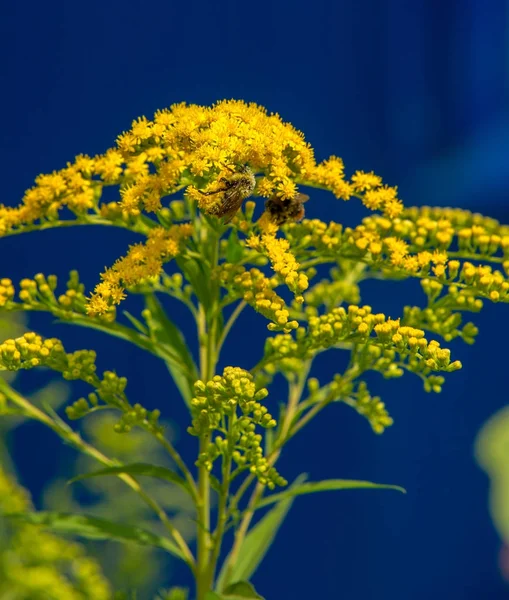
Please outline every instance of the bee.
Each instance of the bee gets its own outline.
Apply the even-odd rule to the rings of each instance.
[[[282,199],[275,196],[266,200],[265,205],[265,210],[271,218],[271,220],[279,226],[289,221],[298,222],[304,218],[305,214],[305,209],[303,204],[309,200],[309,196],[305,194],[297,193],[292,199]]]
[[[233,174],[229,177],[223,177],[218,180],[223,186],[215,191],[204,192],[199,190],[202,195],[211,195],[221,193],[223,194],[221,201],[208,212],[220,218],[224,216],[224,222],[229,223],[240,208],[244,200],[250,196],[254,190],[256,184],[256,180],[253,172],[247,165],[243,165],[237,172],[227,167]]]

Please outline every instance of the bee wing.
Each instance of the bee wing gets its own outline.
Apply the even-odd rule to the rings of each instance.
[[[222,200],[211,212],[213,214],[219,217],[225,217],[225,223],[229,223],[233,218],[241,206],[244,198],[237,188],[234,187],[224,192]]]
[[[297,193],[295,197],[294,196],[294,201],[298,202],[303,203],[307,202],[310,198],[307,194]]]

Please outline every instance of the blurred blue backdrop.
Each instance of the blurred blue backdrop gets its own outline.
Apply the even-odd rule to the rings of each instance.
[[[509,13],[507,0],[353,0],[257,3],[111,0],[82,2],[3,2],[0,19],[2,203],[16,204],[37,174],[62,167],[78,153],[101,153],[134,118],[179,101],[207,104],[226,97],[258,102],[302,130],[321,159],[333,153],[344,158],[348,171],[373,169],[390,184],[397,184],[405,204],[454,205],[481,211],[509,223]],[[395,425],[377,438],[364,421],[345,406],[337,405],[306,429],[283,459],[280,469],[289,479],[304,471],[314,480],[326,477],[356,478],[404,485],[408,496],[387,492],[353,491],[298,499],[254,583],[269,598],[318,598],[415,600],[502,599],[509,593],[497,570],[499,543],[487,511],[488,480],[474,463],[472,448],[478,427],[497,409],[507,403],[507,306],[488,306],[477,320],[482,331],[474,347],[453,346],[465,369],[450,377],[441,396],[427,396],[416,379],[374,383],[395,418]],[[3,239],[0,246],[1,275],[17,280],[43,270],[64,276],[70,268],[79,268],[88,287],[95,283],[99,272],[121,254],[132,239],[123,231],[64,230]],[[165,368],[128,346],[95,333],[62,326],[56,331],[48,319],[31,321],[42,333],[61,336],[70,349],[91,346],[99,349],[100,366],[130,375],[130,397],[160,408],[185,431],[186,413],[167,383]],[[22,481],[36,494],[55,470],[54,455],[62,446],[48,433],[29,427],[14,440]],[[321,218],[353,222],[364,213],[357,207],[318,193],[307,212]],[[238,328],[232,338],[229,360],[249,368],[258,350],[255,324],[251,330]],[[372,285],[363,298],[395,316],[401,308],[400,287]],[[183,434],[181,443],[188,457],[195,449]],[[34,377],[22,380],[27,391],[38,382]],[[318,375],[330,373],[332,366],[321,362]],[[418,299],[418,287],[409,285],[405,291]]]

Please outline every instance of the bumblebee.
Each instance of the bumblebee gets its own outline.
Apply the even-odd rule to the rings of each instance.
[[[237,171],[229,169],[232,173],[231,177],[223,177],[218,180],[223,186],[215,191],[204,192],[199,190],[202,195],[212,195],[222,193],[223,195],[221,201],[208,212],[220,218],[224,218],[224,223],[229,223],[233,218],[241,206],[243,201],[251,195],[256,185],[256,180],[253,172],[246,164]]]
[[[305,215],[305,209],[303,204],[309,200],[309,196],[299,193],[297,193],[292,199],[282,199],[275,196],[266,200],[265,205],[265,210],[268,214],[273,222],[279,226],[290,221],[297,222],[301,221]]]

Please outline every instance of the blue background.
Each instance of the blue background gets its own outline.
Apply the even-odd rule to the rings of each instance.
[[[3,2],[0,18],[1,74],[1,135],[2,203],[16,204],[37,174],[62,167],[78,153],[101,153],[134,118],[179,101],[209,104],[221,98],[240,98],[261,103],[303,131],[321,159],[333,153],[343,157],[348,170],[373,170],[398,187],[405,204],[454,205],[481,211],[507,222],[509,181],[509,13],[505,0],[361,0],[271,3],[139,1],[37,2]],[[314,480],[326,477],[358,478],[404,485],[409,493],[354,491],[297,500],[254,584],[267,598],[323,598],[400,600],[506,598],[509,593],[497,570],[498,539],[487,512],[488,480],[474,463],[472,448],[478,427],[497,409],[507,403],[506,306],[488,306],[477,320],[482,332],[475,347],[454,346],[456,357],[464,361],[464,371],[451,375],[441,396],[426,396],[417,380],[373,381],[395,418],[395,425],[381,437],[373,435],[365,422],[345,406],[335,406],[305,430],[281,462],[281,471],[290,478],[304,471]],[[46,232],[0,240],[1,275],[17,279],[50,269],[63,277],[70,268],[78,268],[89,288],[96,282],[98,273],[118,257],[132,240],[126,232],[77,230]],[[130,397],[159,408],[185,430],[186,412],[165,379],[165,368],[128,346],[87,331],[54,326],[42,317],[32,320],[41,332],[62,337],[70,349],[98,346],[101,367],[130,374]],[[23,483],[36,493],[53,471],[58,442],[37,428],[17,442],[15,449]],[[412,302],[421,300],[417,285],[369,286],[364,299],[395,315],[401,310],[400,292],[405,291]],[[318,194],[309,205],[309,214],[354,224],[364,214],[358,207]],[[230,359],[245,367],[251,366],[259,349],[255,326],[248,330],[249,319],[233,332]],[[317,372],[325,378],[335,367],[322,361]],[[183,451],[190,457],[195,443],[182,436]],[[24,384],[27,390],[37,384],[37,376]]]

